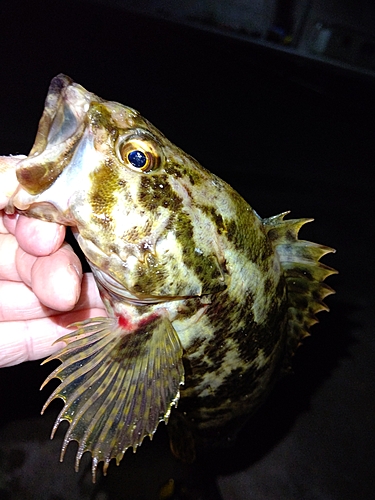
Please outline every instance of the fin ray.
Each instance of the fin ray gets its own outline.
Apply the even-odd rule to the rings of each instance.
[[[321,311],[329,309],[323,301],[328,295],[335,293],[333,289],[323,282],[327,277],[338,272],[334,269],[321,263],[320,259],[326,254],[336,252],[332,248],[312,242],[297,239],[299,231],[304,224],[313,221],[313,219],[295,219],[283,220],[289,212],[285,212],[276,216],[263,220],[270,241],[279,257],[280,264],[284,272],[286,282],[288,299],[288,326],[287,349],[285,365],[288,366],[291,358],[303,338],[309,335],[309,328],[318,321],[316,314]]]
[[[157,315],[152,315],[132,332],[126,332],[118,323],[117,318],[96,318],[72,325],[79,329],[62,337],[67,344],[63,349],[46,360],[58,359],[63,362],[47,378],[42,387],[53,378],[58,378],[61,382],[48,399],[42,412],[54,398],[59,398],[64,401],[64,405],[57,418],[52,432],[52,436],[61,422],[66,419],[70,425],[67,431],[62,445],[61,460],[69,443],[75,439],[79,444],[76,459],[76,470],[84,453],[89,450],[92,455],[92,472],[94,481],[98,464],[103,461],[103,470],[105,474],[111,459],[115,458],[118,465],[128,447],[133,447],[134,452],[146,436],[152,436],[161,421],[167,421],[172,407],[176,405],[179,397],[180,385],[184,383],[184,370],[182,362],[182,349],[178,336],[168,318]]]

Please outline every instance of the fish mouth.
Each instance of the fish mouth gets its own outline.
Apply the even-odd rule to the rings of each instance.
[[[41,117],[35,141],[30,153],[26,159],[20,162],[17,171],[17,178],[23,189],[32,195],[37,195],[49,188],[69,163],[74,153],[75,148],[83,134],[85,127],[85,117],[90,106],[91,101],[98,98],[76,83],[66,75],[61,74],[52,79],[48,92],[42,117]]]

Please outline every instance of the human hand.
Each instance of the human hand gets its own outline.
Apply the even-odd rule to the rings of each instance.
[[[60,342],[52,345],[57,339],[67,333],[66,326],[74,322],[83,320],[90,317],[107,315],[104,308],[91,273],[82,276],[82,268],[79,259],[68,244],[64,243],[65,227],[58,224],[28,218],[22,215],[7,215],[0,210],[0,367],[9,366],[30,360],[46,357],[62,347],[64,343]],[[0,162],[0,209],[5,207],[7,200],[17,184],[8,167],[12,162],[13,166],[20,159],[15,157],[1,157]],[[4,166],[5,162],[7,169],[6,175]]]

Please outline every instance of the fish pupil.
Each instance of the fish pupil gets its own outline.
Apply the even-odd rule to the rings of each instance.
[[[138,150],[133,150],[135,151],[131,151],[128,155],[128,159],[131,164],[135,167],[137,168],[141,168],[146,165],[147,160],[146,156],[143,152]]]

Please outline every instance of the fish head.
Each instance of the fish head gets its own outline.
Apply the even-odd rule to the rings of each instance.
[[[17,176],[20,185],[10,202],[13,209],[30,216],[71,226],[99,284],[113,297],[142,302],[164,301],[169,298],[198,296],[216,293],[225,287],[224,264],[217,241],[217,233],[211,217],[207,221],[207,203],[211,196],[210,185],[218,193],[217,186],[221,181],[203,168],[191,157],[167,140],[165,136],[135,110],[115,102],[106,101],[89,92],[66,76],[58,75],[51,83],[34,145],[28,157],[18,163]],[[220,202],[214,196],[209,205]]]

